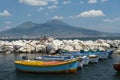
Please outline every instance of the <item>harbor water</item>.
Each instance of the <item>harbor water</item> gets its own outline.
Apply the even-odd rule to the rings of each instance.
[[[99,60],[99,62],[97,63],[92,63],[88,65],[83,67],[82,69],[78,69],[77,73],[73,74],[69,73],[57,74],[43,74],[39,73],[41,74],[31,73],[25,73],[16,71],[14,63],[14,58],[15,60],[16,56],[15,54],[7,54],[1,53],[0,56],[0,80],[120,80],[120,73],[119,73],[115,70],[113,68],[112,64],[115,62],[119,62],[120,60],[120,55],[114,54],[112,56],[105,60]],[[29,54],[29,56],[33,56],[36,54]],[[27,54],[23,54],[21,55],[25,55]]]

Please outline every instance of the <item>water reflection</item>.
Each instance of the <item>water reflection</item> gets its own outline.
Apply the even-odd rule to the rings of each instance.
[[[113,59],[114,62],[120,62],[120,54],[113,54],[114,58]]]
[[[73,78],[75,77],[73,76],[77,74],[66,74],[68,73],[60,74],[52,74],[54,73],[50,74],[51,73],[47,74],[35,73],[25,73],[17,71],[16,72],[16,76],[17,80],[75,80]]]
[[[114,79],[112,80],[120,80],[120,72],[118,72],[116,71],[114,75]]]

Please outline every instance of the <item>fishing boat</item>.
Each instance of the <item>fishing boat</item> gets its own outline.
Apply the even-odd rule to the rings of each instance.
[[[90,62],[95,62],[94,61],[98,62],[98,59],[107,59],[108,58],[111,53],[112,55],[112,51],[102,51],[98,50],[94,51],[91,50],[87,51],[83,51],[83,49],[81,53],[80,51],[81,54],[90,56],[89,59],[90,57]],[[94,55],[94,56],[93,57],[93,55]],[[91,61],[91,60],[92,60],[93,61]]]
[[[113,54],[114,50],[108,50],[106,51],[109,55],[110,56]]]
[[[94,62],[97,63],[99,59],[99,57],[96,53],[91,51],[86,51],[82,50],[81,49],[80,54],[88,57],[88,59],[87,59],[86,59],[88,63],[88,61],[89,59],[89,62],[94,63]]]
[[[114,69],[118,71],[120,71],[120,63],[114,63],[113,66]]]
[[[72,60],[58,61],[48,61],[34,60],[16,60],[14,61],[16,68],[16,70],[26,72],[30,72],[45,73],[58,73],[65,72],[72,73],[76,73],[78,64],[78,59],[70,59]]]
[[[94,64],[94,62],[97,63],[99,59],[99,56],[94,54],[90,54],[89,57],[89,62],[93,62]]]
[[[78,59],[78,67],[82,68],[83,66],[84,61],[83,60],[81,56],[75,56],[68,54],[70,55],[65,54],[67,55],[63,54],[65,55],[47,55],[39,56],[35,57],[35,60],[42,60],[47,61],[45,60],[49,61],[47,60],[52,61],[62,61],[74,59]]]
[[[79,67],[83,67],[83,65],[88,65],[89,63],[89,59],[88,54],[81,54],[80,51],[72,51],[70,52],[65,53],[62,55],[70,55],[76,58],[79,58],[80,62],[79,60]]]
[[[82,56],[83,64],[84,65],[88,65],[90,60],[89,61],[89,57],[87,56]]]
[[[110,54],[104,51],[96,51],[98,52],[94,52],[99,56],[99,59],[107,59],[109,55]]]

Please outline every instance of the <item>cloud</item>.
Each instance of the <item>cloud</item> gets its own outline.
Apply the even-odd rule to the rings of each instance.
[[[44,10],[44,9],[45,8],[41,7],[37,9],[38,12]]]
[[[55,9],[59,8],[55,5],[51,5],[53,6],[48,6],[48,9]]]
[[[100,0],[101,2],[105,2],[109,0]]]
[[[99,2],[97,1],[101,2],[105,2],[109,0],[88,0],[89,5],[90,4],[94,4]]]
[[[99,2],[96,0],[88,0],[89,5],[90,4],[93,4]]]
[[[93,10],[85,11],[76,16],[77,18],[82,17],[96,17],[101,16],[105,16],[105,14],[101,11],[103,10],[97,10],[91,9]]]
[[[9,26],[5,26],[5,29],[11,29],[13,27]]]
[[[20,3],[22,3],[34,6],[43,6],[48,5],[49,2],[52,2],[54,4],[58,4],[58,1],[56,0],[19,0]]]
[[[69,18],[76,18],[76,16],[69,16]]]
[[[68,0],[65,1],[64,0],[62,4],[70,4],[72,2]]]
[[[7,30],[13,28],[12,26],[11,26],[13,22],[9,21],[4,22],[5,24],[4,28],[0,31]]]
[[[58,0],[49,0],[55,4],[58,4]]]
[[[9,21],[5,22],[4,23],[8,25],[13,23]]]
[[[120,21],[120,17],[116,18],[110,19],[105,19],[102,21],[107,22],[115,22]]]
[[[4,12],[0,12],[0,16],[11,16],[10,12],[9,12],[6,10],[2,11]]]
[[[52,19],[62,20],[63,18],[63,16],[54,16]]]
[[[28,17],[33,16],[31,14],[27,14]]]
[[[47,13],[46,11],[46,15],[49,15],[48,11]]]
[[[84,4],[84,1],[81,0],[80,3],[80,4]]]
[[[108,19],[104,19],[104,22],[114,22],[114,20]]]
[[[46,1],[42,0],[19,0],[20,3],[23,3],[34,6],[41,6],[49,4],[48,3],[48,1],[44,0]]]

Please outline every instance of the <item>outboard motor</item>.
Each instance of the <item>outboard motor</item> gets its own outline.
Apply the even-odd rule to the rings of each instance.
[[[28,60],[28,57],[26,56],[22,56],[23,61],[24,60]]]

